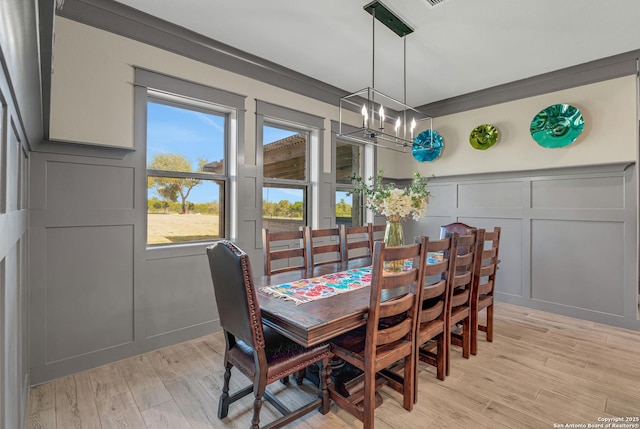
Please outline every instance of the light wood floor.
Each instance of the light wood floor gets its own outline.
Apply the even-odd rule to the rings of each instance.
[[[640,416],[640,333],[505,304],[499,302],[496,306],[494,343],[480,340],[478,354],[465,361],[457,347],[453,347],[451,375],[443,382],[436,380],[433,367],[420,364],[419,401],[412,413],[402,409],[400,395],[388,388],[383,389],[384,402],[376,411],[376,429],[423,428],[427,429],[456,428],[554,428],[554,424],[596,424],[603,418]],[[43,384],[31,389],[27,428],[171,428],[249,428],[253,401],[248,397],[230,406],[229,417],[219,421],[216,414],[223,375],[222,361],[224,341],[220,332]],[[362,428],[361,423],[333,404],[327,416],[314,412],[288,426],[292,428]],[[310,385],[287,388],[278,382],[269,388],[289,405],[303,397],[310,398],[313,391]],[[278,413],[266,402],[261,415],[263,424],[275,418]],[[232,377],[232,389],[249,384],[244,375],[234,371]]]

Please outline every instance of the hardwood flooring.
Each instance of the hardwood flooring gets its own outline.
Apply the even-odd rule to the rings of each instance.
[[[451,375],[443,382],[436,380],[434,367],[420,364],[418,388],[420,398],[412,413],[403,409],[401,396],[389,388],[382,389],[384,402],[376,411],[376,429],[532,428],[593,427],[606,418],[631,418],[624,427],[640,428],[640,333],[502,303],[496,303],[494,343],[487,343],[481,333],[477,355],[463,360],[459,347],[452,347]],[[228,417],[220,421],[216,414],[223,376],[222,358],[225,343],[220,332],[69,376],[31,388],[26,428],[76,429],[97,428],[170,429],[249,428],[252,410],[252,400],[249,396],[231,405]],[[329,414],[311,413],[287,427],[304,429],[315,428],[332,429],[361,428],[362,424],[333,403]],[[313,396],[313,387],[305,383],[300,389],[292,382],[289,388],[275,382],[269,389],[290,406]],[[266,401],[262,408],[261,421],[264,425],[279,415]],[[232,392],[249,384],[243,375],[234,371],[232,377]]]

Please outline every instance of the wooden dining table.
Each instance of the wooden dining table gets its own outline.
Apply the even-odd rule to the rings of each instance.
[[[302,345],[309,347],[332,339],[355,328],[365,325],[370,301],[370,287],[364,287],[335,295],[296,305],[295,302],[260,291],[260,287],[276,285],[306,278],[310,278],[371,265],[371,259],[363,258],[344,263],[322,265],[315,267],[312,271],[304,270],[291,271],[268,276],[257,277],[255,281],[258,291],[258,298],[264,324]],[[391,299],[391,295],[382,297],[382,299]],[[397,290],[397,295],[403,292]]]

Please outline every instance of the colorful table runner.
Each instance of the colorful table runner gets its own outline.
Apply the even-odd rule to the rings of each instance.
[[[347,292],[371,285],[371,267],[368,266],[306,279],[302,279],[286,283],[261,288],[262,292],[281,298],[293,301],[297,305]],[[442,259],[441,254],[433,253],[428,253],[428,263],[432,264]],[[407,260],[404,267],[405,271],[411,267],[412,260]]]
[[[296,305],[331,296],[368,286],[371,284],[371,268],[370,266],[306,279],[302,279],[286,283],[261,288],[261,291],[274,296],[294,301]]]

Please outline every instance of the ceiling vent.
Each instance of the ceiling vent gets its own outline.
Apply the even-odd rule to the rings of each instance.
[[[436,6],[444,2],[446,0],[425,0],[432,6]]]

